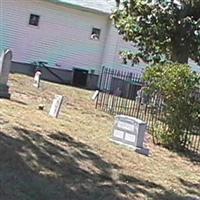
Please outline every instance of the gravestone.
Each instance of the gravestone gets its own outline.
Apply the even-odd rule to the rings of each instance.
[[[146,148],[144,146],[145,133],[146,133],[147,126],[146,122],[136,118],[123,115],[117,115],[115,118],[115,124],[114,124],[112,140],[115,142],[126,145],[135,149],[135,151],[141,153],[145,155],[147,155],[149,154],[149,150]]]
[[[59,95],[55,95],[55,97],[52,104],[49,114],[51,116],[55,118],[57,118],[60,110],[63,99],[63,96]]]
[[[96,97],[97,98],[99,94],[99,90],[96,90],[92,97],[93,102],[95,99],[96,101]]]
[[[34,79],[34,84],[33,85],[38,88],[40,87],[40,82],[41,72],[39,71],[38,70],[35,74]]]
[[[8,49],[4,51],[3,52],[0,57],[0,98],[10,98],[9,90],[9,86],[7,84],[10,70],[12,58],[12,51]]]

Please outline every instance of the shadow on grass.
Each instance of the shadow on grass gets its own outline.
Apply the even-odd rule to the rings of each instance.
[[[176,148],[178,149],[167,146],[169,145],[164,145],[160,143],[156,142],[154,143],[157,145],[163,147],[175,153],[179,156],[183,158],[185,158],[189,161],[191,162],[195,165],[199,165],[200,163],[200,151],[196,149],[196,151],[191,150],[186,148],[187,147]],[[199,144],[199,149],[200,147],[200,142]]]
[[[28,105],[28,104],[22,101],[15,99],[10,99],[10,101],[18,104],[24,105]]]
[[[179,150],[181,151],[177,151],[177,153],[179,156],[187,158],[189,160],[194,164],[199,165],[200,163],[200,152],[197,153],[197,152],[192,151],[185,148],[183,149],[181,150],[183,151]],[[200,149],[200,146],[199,147]]]
[[[46,136],[41,135],[33,131],[14,127],[14,129],[18,134],[17,138],[11,137],[0,131],[0,200],[108,200],[143,199],[142,196],[151,199],[175,199],[187,200],[188,198],[180,196],[172,191],[168,191],[163,187],[155,183],[122,174],[118,174],[117,178],[114,177],[113,172],[118,172],[119,166],[109,163],[96,153],[87,145],[77,141],[68,135],[60,132]]]
[[[199,178],[199,184],[195,183],[195,184],[190,181],[186,180],[182,179],[184,178],[179,178],[179,180],[187,192],[193,195],[199,196],[199,200],[200,200],[200,176]]]

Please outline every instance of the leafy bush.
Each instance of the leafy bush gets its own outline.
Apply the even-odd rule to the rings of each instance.
[[[164,111],[164,122],[168,128],[164,131],[155,131],[160,134],[159,138],[161,138],[163,143],[178,148],[184,141],[184,135],[186,131],[190,131],[194,130],[196,126],[200,127],[200,88],[200,75],[192,71],[188,65],[176,64],[167,64],[163,65],[156,65],[148,68],[145,74],[144,79],[148,82],[148,87],[147,92],[151,94],[159,94],[163,99],[165,107]]]

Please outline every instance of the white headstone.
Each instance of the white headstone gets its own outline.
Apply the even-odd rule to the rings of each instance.
[[[3,51],[3,52],[0,57],[0,98],[10,98],[9,90],[9,86],[7,84],[10,70],[12,58],[12,51],[8,49],[9,50]]]
[[[96,99],[99,94],[99,90],[96,90],[92,97],[93,102],[95,99],[96,101]]]
[[[55,97],[52,104],[49,114],[51,116],[55,118],[57,118],[60,110],[63,99],[63,96],[59,95],[55,95]]]
[[[7,85],[8,79],[9,74],[11,65],[12,57],[12,51],[8,49],[2,53],[0,59],[0,83],[3,84]]]
[[[38,70],[35,74],[34,79],[34,84],[33,85],[38,88],[40,87],[40,82],[41,72],[39,71]]]

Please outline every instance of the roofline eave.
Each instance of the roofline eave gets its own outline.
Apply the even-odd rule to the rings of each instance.
[[[62,5],[62,6],[71,8],[76,9],[87,12],[90,12],[95,14],[104,15],[110,16],[112,12],[110,11],[111,12],[106,12],[99,10],[91,8],[87,8],[82,6],[73,4],[66,2],[58,2],[58,0],[44,0],[42,1],[47,1],[58,5]]]

